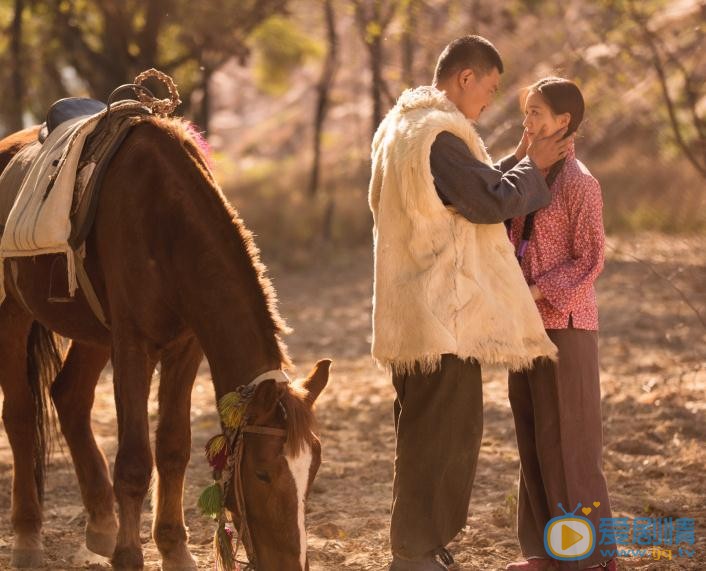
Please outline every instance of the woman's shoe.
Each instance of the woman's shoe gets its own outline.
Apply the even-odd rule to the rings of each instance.
[[[506,566],[506,571],[554,571],[557,567],[557,562],[551,559],[534,557],[524,561],[511,563]]]

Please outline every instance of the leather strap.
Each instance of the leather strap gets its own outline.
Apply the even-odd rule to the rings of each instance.
[[[274,370],[270,370],[257,376],[254,380],[249,383],[249,385],[255,387],[264,381],[272,379],[279,383],[291,383],[290,379],[284,371],[280,369],[276,369]]]
[[[253,425],[247,425],[242,428],[242,432],[247,433],[251,433],[271,436],[275,436],[286,437],[288,432],[284,429],[265,426]]]
[[[241,467],[244,445],[243,435],[247,433],[286,438],[287,434],[286,429],[265,426],[245,424],[239,431],[234,450],[235,456],[232,477],[235,481],[235,496],[236,505],[241,517],[241,525],[237,535],[237,541],[235,549],[236,561],[238,548],[241,540],[251,563],[245,569],[257,570],[257,563],[255,558],[254,545],[249,525],[242,480]],[[272,379],[279,383],[289,383],[290,379],[282,369],[269,370],[259,375],[249,383],[249,386],[255,387],[264,381]]]
[[[90,280],[84,266],[83,257],[75,250],[71,253],[74,256],[76,272],[79,285],[92,311],[105,328],[110,330],[104,311]]]

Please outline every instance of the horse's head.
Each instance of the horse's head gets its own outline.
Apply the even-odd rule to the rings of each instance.
[[[304,513],[306,497],[321,463],[321,444],[313,429],[313,404],[328,382],[330,361],[325,360],[317,363],[310,375],[301,383],[288,384],[267,380],[259,384],[248,407],[247,418],[248,429],[243,434],[239,475],[234,478],[228,493],[233,501],[229,502],[235,524],[246,545],[249,558],[255,560],[257,571],[302,571],[308,569],[307,542]]]

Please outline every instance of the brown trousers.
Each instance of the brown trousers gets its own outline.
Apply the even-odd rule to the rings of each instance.
[[[393,383],[397,393],[394,409],[395,424],[397,437],[390,536],[393,553],[405,559],[418,559],[447,544],[465,526],[483,430],[483,410],[481,372],[479,364],[474,361],[464,361],[453,355],[444,355],[439,368],[431,374],[422,374],[418,369],[412,374],[393,374]]]
[[[578,562],[564,563],[562,568],[584,569],[605,561],[599,550],[615,549],[615,544],[599,545],[599,518],[612,518],[606,480],[602,468],[602,429],[597,332],[570,328],[546,331],[558,348],[559,360],[556,364],[545,359],[536,361],[530,370],[509,374],[509,397],[513,413],[521,465],[520,470],[518,506],[518,537],[524,557],[549,557],[544,547],[544,529],[550,519],[564,514],[557,504],[561,503],[568,512],[574,511],[579,501],[585,509],[591,508],[590,514],[582,514],[580,508],[576,515],[586,515],[594,525],[596,546],[591,556]]]

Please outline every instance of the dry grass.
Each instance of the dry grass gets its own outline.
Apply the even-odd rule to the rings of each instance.
[[[635,239],[609,241],[609,259],[598,289],[602,320],[601,359],[604,402],[605,464],[615,516],[695,517],[697,557],[670,563],[624,559],[622,569],[702,569],[706,567],[706,421],[706,330],[672,287],[677,286],[702,312],[706,310],[704,240],[646,235]],[[389,561],[387,533],[394,447],[392,419],[393,391],[388,377],[373,366],[369,357],[371,270],[370,250],[361,248],[331,262],[296,270],[277,265],[271,271],[282,301],[282,312],[296,331],[287,341],[302,375],[317,358],[334,357],[332,380],[319,402],[318,411],[324,447],[324,461],[307,504],[311,571],[383,570]],[[451,544],[461,570],[498,570],[520,555],[513,530],[518,462],[504,373],[490,370],[484,378],[485,432],[467,530]],[[81,544],[85,520],[72,468],[66,457],[56,456],[50,469],[44,525],[50,570],[89,568],[84,554],[74,555]],[[193,396],[192,423],[194,438],[186,491],[186,518],[191,530],[191,546],[205,570],[212,568],[211,524],[197,514],[196,497],[210,476],[200,449],[216,428],[217,420],[207,366],[203,365]],[[93,426],[110,459],[114,458],[116,427],[110,378],[106,375],[99,384]],[[0,534],[0,569],[8,569],[10,543],[9,500],[11,457],[7,439],[0,440]],[[149,534],[151,516],[146,505],[142,534],[149,569],[157,569],[157,553]],[[657,278],[631,255],[645,259],[674,284]]]

